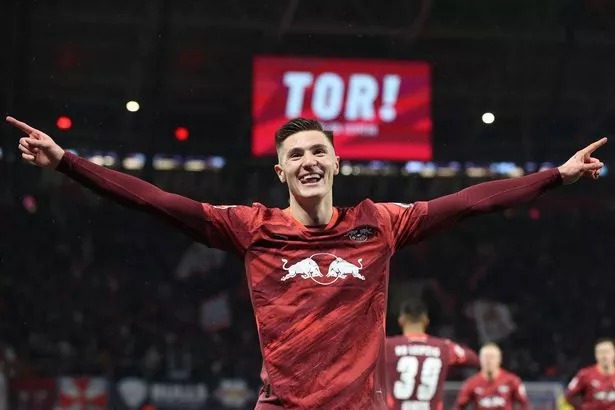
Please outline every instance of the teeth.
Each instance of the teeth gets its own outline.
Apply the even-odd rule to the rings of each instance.
[[[316,174],[317,175],[307,175],[301,178],[301,181],[304,182],[315,182],[320,180],[321,178],[321,176]]]

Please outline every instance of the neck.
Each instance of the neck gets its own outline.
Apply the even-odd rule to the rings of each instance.
[[[307,201],[299,202],[291,195],[289,211],[294,219],[295,219],[305,226],[323,226],[329,223],[333,215],[332,195],[328,195],[323,198]]]
[[[611,375],[615,373],[615,364],[613,365],[598,365],[599,370],[604,374],[609,375]]]
[[[485,378],[493,380],[494,379],[496,379],[500,372],[500,369],[495,369],[492,371],[482,370],[481,372],[484,376]]]
[[[426,333],[424,327],[420,324],[408,324],[404,325],[403,330],[404,335],[415,334],[422,334]]]

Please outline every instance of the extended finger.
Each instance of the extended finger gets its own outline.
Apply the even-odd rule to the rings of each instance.
[[[580,151],[583,155],[587,155],[592,153],[599,148],[607,143],[608,139],[604,137],[599,140],[592,143]]]
[[[10,116],[6,116],[6,121],[10,124],[18,128],[25,133],[29,135],[39,131],[25,123],[18,120]]]

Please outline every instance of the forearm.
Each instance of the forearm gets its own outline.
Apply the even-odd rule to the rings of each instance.
[[[204,223],[204,214],[200,203],[182,196],[166,192],[147,182],[135,177],[97,165],[89,161],[67,152],[56,169],[82,185],[101,195],[109,198],[122,205],[140,210],[162,218],[181,229],[191,236],[199,236]]]
[[[483,214],[517,206],[529,202],[548,190],[560,185],[562,181],[558,169],[552,169],[521,177],[487,182],[469,187],[458,192],[429,201],[426,222],[429,228],[437,228],[448,225],[467,217],[478,214]]]

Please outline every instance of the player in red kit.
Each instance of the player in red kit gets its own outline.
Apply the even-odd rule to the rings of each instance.
[[[387,409],[384,391],[384,351],[387,290],[390,259],[399,248],[416,242],[464,218],[522,204],[557,186],[574,182],[584,176],[596,178],[603,164],[591,154],[607,141],[603,139],[578,152],[560,167],[517,178],[482,183],[448,196],[412,204],[376,203],[367,199],[352,207],[342,208],[333,206],[333,179],[339,172],[339,159],[334,150],[332,134],[324,131],[318,122],[301,118],[288,121],[275,133],[278,161],[274,169],[280,181],[289,187],[289,206],[285,209],[269,208],[257,203],[247,206],[212,205],[167,192],[138,178],[100,166],[63,150],[45,133],[9,117],[7,121],[26,134],[18,143],[23,158],[38,166],[56,169],[86,187],[119,203],[159,217],[206,245],[234,253],[243,259],[263,357],[262,379],[264,384],[257,403],[257,409]]]
[[[429,320],[427,309],[423,302],[418,299],[408,299],[401,306],[399,317],[399,323],[403,331],[403,335],[386,338],[386,352],[387,402],[390,410],[443,410],[443,387],[450,367],[457,366],[478,366],[479,362],[477,354],[472,350],[455,343],[447,339],[430,336],[425,333]]]
[[[469,378],[463,385],[458,395],[455,406],[455,410],[462,410],[471,404],[474,410],[513,410],[516,402],[521,410],[529,410],[529,403],[524,385],[518,376],[501,368],[501,351],[496,344],[486,344],[481,348],[479,357],[481,369],[479,373]]]
[[[582,369],[577,374],[571,381],[568,386],[565,395],[567,401],[577,409],[582,410],[615,410],[615,346],[612,339],[599,339],[595,345],[595,352],[596,364]]]

